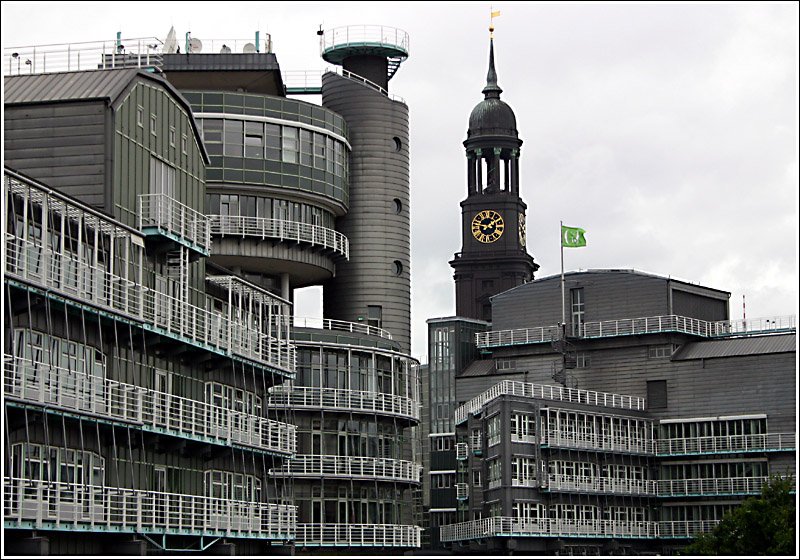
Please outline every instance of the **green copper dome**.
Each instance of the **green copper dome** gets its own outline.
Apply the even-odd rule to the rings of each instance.
[[[516,118],[514,113],[510,106],[500,99],[500,94],[502,90],[497,83],[497,76],[494,63],[493,40],[490,40],[490,50],[489,69],[487,75],[487,83],[482,92],[485,96],[484,100],[477,104],[471,113],[469,120],[468,137],[488,135],[500,135],[517,137]]]

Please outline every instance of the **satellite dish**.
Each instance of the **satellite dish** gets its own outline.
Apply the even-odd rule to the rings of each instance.
[[[163,51],[166,53],[173,53],[177,52],[177,46],[176,34],[173,25],[170,29],[164,42]]]
[[[223,44],[223,45],[220,51],[220,54],[229,54],[232,52],[230,47],[227,47],[229,46]]]
[[[199,39],[195,38],[191,38],[189,42],[189,48],[190,52],[197,52],[197,53],[201,52],[202,48],[202,43]]]
[[[252,43],[247,43],[243,48],[243,53],[254,53],[256,50],[255,45]]]

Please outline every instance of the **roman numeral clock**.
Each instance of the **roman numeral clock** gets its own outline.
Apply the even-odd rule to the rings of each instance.
[[[498,240],[502,235],[505,228],[505,224],[502,216],[499,212],[492,210],[482,210],[475,215],[472,221],[471,226],[472,234],[476,240],[482,243],[492,243]]]

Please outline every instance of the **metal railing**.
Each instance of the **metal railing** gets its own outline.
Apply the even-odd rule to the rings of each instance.
[[[708,321],[675,315],[660,316],[587,322],[579,325],[580,330],[572,335],[578,338],[594,338],[674,332],[706,337],[728,336],[739,334],[788,331],[796,328],[796,317],[792,316],[732,321]],[[562,326],[558,325],[491,331],[476,333],[476,345],[480,348],[541,343],[562,339]]]
[[[186,36],[176,38],[176,46],[182,47],[182,53],[196,54],[200,53],[209,54],[267,54],[272,53],[273,44],[270,33],[259,33],[259,39],[257,43],[254,37],[249,39],[239,38],[202,38],[200,46],[195,41],[194,46],[191,43],[188,50],[186,47]],[[258,47],[258,52],[255,51],[256,47]]]
[[[719,520],[698,520],[696,521],[665,521],[657,522],[658,526],[658,538],[690,538],[697,535],[710,532],[719,524]]]
[[[294,455],[296,448],[296,426],[150,389],[69,370],[40,362],[4,355],[4,385],[5,395],[46,405],[53,405],[65,409],[133,423],[159,431],[171,432],[186,437],[198,437],[224,445],[237,444],[287,456]]]
[[[457,500],[467,500],[469,496],[469,485],[465,483],[456,483],[455,486],[456,492],[456,496]]]
[[[296,386],[285,384],[269,388],[269,406],[286,406],[297,408],[352,411],[383,414],[393,416],[404,417],[415,421],[419,421],[419,411],[416,403],[412,398],[369,391],[364,391],[340,389]]]
[[[650,480],[637,480],[554,474],[548,474],[546,489],[551,491],[555,490],[562,491],[584,493],[639,495],[653,496],[657,494],[658,481]]]
[[[416,548],[420,546],[421,527],[405,525],[373,524],[319,524],[299,523],[297,527],[295,543],[297,546],[352,547],[385,547]]]
[[[139,194],[139,229],[152,228],[168,233],[197,248],[207,257],[211,248],[211,236],[210,217],[205,215],[162,193],[160,194]]]
[[[714,478],[707,478],[672,480],[658,480],[658,495],[662,497],[695,496],[722,495],[756,495],[761,494],[762,487],[770,481],[768,476],[758,477]]]
[[[441,527],[440,537],[443,542],[461,541],[491,537],[576,537],[591,536],[613,538],[654,538],[658,536],[658,522],[638,521],[584,520],[545,519],[527,519],[511,517],[490,517]]]
[[[752,452],[785,451],[792,451],[796,449],[796,433],[768,433],[762,434],[715,436],[700,436],[687,438],[657,439],[657,454],[661,456]]]
[[[298,455],[271,470],[271,474],[278,476],[291,476],[297,478],[310,477],[316,479],[323,477],[340,477],[350,479],[359,479],[382,480],[419,483],[421,465],[409,461],[384,458],[362,457],[327,455]]]
[[[293,538],[296,530],[296,506],[284,505],[135,489],[4,477],[4,525],[34,528],[84,529],[90,527],[92,531],[135,532],[166,532],[177,534],[212,535],[286,540]]]
[[[624,453],[646,454],[650,455],[656,452],[656,440],[611,435],[591,434],[582,435],[577,433],[554,430],[546,430],[542,433],[540,443],[552,447],[574,449],[583,449]]]
[[[334,73],[352,81],[359,83],[376,91],[391,99],[406,104],[405,100],[401,96],[391,93],[381,86],[359,75],[337,66],[328,67],[323,71],[314,70],[304,71],[289,71],[283,72],[284,82],[289,93],[307,92],[305,93],[321,92],[323,74],[328,73]]]
[[[246,216],[209,215],[212,235],[224,236],[255,237],[263,240],[267,238],[307,243],[313,246],[319,246],[334,251],[349,260],[349,242],[346,236],[332,229],[310,224],[282,219]]]
[[[407,32],[397,28],[379,25],[352,25],[325,30],[320,41],[321,54],[333,49],[350,46],[375,45],[399,48],[409,54],[409,36]]]
[[[466,460],[468,457],[468,443],[456,443],[455,449],[456,453],[456,460]]]
[[[646,403],[644,398],[618,394],[568,388],[561,386],[542,385],[517,381],[504,380],[456,409],[455,414],[455,421],[457,425],[467,420],[468,415],[477,413],[490,401],[503,395],[509,395],[542,399],[563,401],[600,406],[632,410],[645,410]]]
[[[371,336],[375,336],[389,340],[392,340],[392,335],[388,330],[362,323],[355,323],[346,321],[318,318],[293,317],[293,326],[296,328],[312,328],[317,329],[341,331],[364,334]]]
[[[163,332],[227,355],[236,355],[266,364],[284,372],[295,372],[296,350],[289,340],[289,325],[277,325],[286,337],[282,340],[262,333],[256,325],[248,325],[236,320],[232,320],[215,311],[198,307],[171,295],[139,284],[114,274],[104,268],[96,267],[66,253],[55,252],[39,244],[8,234],[6,238],[6,258],[4,262],[4,271],[7,277],[18,278],[49,291],[62,293],[69,297],[77,297],[80,303],[119,313],[143,323],[145,328],[158,332]],[[65,266],[69,262],[73,266]]]
[[[163,61],[162,57],[163,43],[159,38],[147,37],[126,39],[31,46],[9,47],[3,49],[4,76],[121,68],[161,68]]]

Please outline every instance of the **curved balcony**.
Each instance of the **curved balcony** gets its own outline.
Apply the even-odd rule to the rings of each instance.
[[[137,425],[146,430],[221,445],[238,445],[288,457],[296,452],[296,426],[186,398],[145,388],[72,371],[63,368],[4,355],[4,389],[6,398],[12,397],[25,401],[90,415],[96,420],[121,421]]]
[[[526,519],[511,517],[492,517],[443,526],[440,535],[443,542],[463,541],[491,537],[585,537],[608,538],[657,538],[659,528],[657,522],[639,521],[583,520],[570,520],[553,518],[535,519]]]
[[[415,423],[419,421],[419,413],[417,403],[411,398],[369,391],[365,391],[312,387],[298,387],[285,384],[269,388],[269,406],[286,406],[296,409],[309,409],[331,411],[353,412],[391,416],[406,419]]]
[[[672,456],[718,454],[763,452],[796,451],[796,433],[768,433],[763,434],[716,436],[702,436],[686,438],[662,439],[657,440],[657,452],[659,456]]]
[[[375,547],[416,548],[420,546],[420,537],[422,529],[416,526],[401,525],[357,524],[302,524],[297,524],[295,546],[318,547]]]
[[[652,480],[634,480],[610,478],[589,477],[581,476],[549,474],[547,478],[547,485],[543,490],[581,493],[604,494],[629,495],[654,496],[660,483]]]
[[[84,532],[151,533],[286,540],[293,538],[296,528],[296,506],[283,505],[134,489],[4,477],[4,526],[15,528],[77,530]]]
[[[273,239],[281,242],[288,241],[306,244],[328,250],[345,259],[349,259],[349,242],[346,236],[335,230],[315,225],[281,219],[245,216],[209,215],[211,236],[235,236],[244,238]]]
[[[327,319],[315,318],[294,317],[294,322],[293,324],[295,328],[307,328],[340,331],[362,334],[383,338],[388,340],[392,340],[392,334],[387,330],[362,323],[356,323],[345,321]]]
[[[353,25],[335,28],[324,31],[320,42],[321,56],[326,62],[341,65],[347,57],[357,55],[370,55],[388,58],[388,80],[392,77],[401,64],[409,55],[409,37],[407,32],[393,27],[374,25]]]
[[[381,458],[322,455],[298,455],[272,470],[272,474],[278,476],[291,476],[295,478],[336,478],[378,480],[398,482],[419,483],[421,466],[410,461]]]

